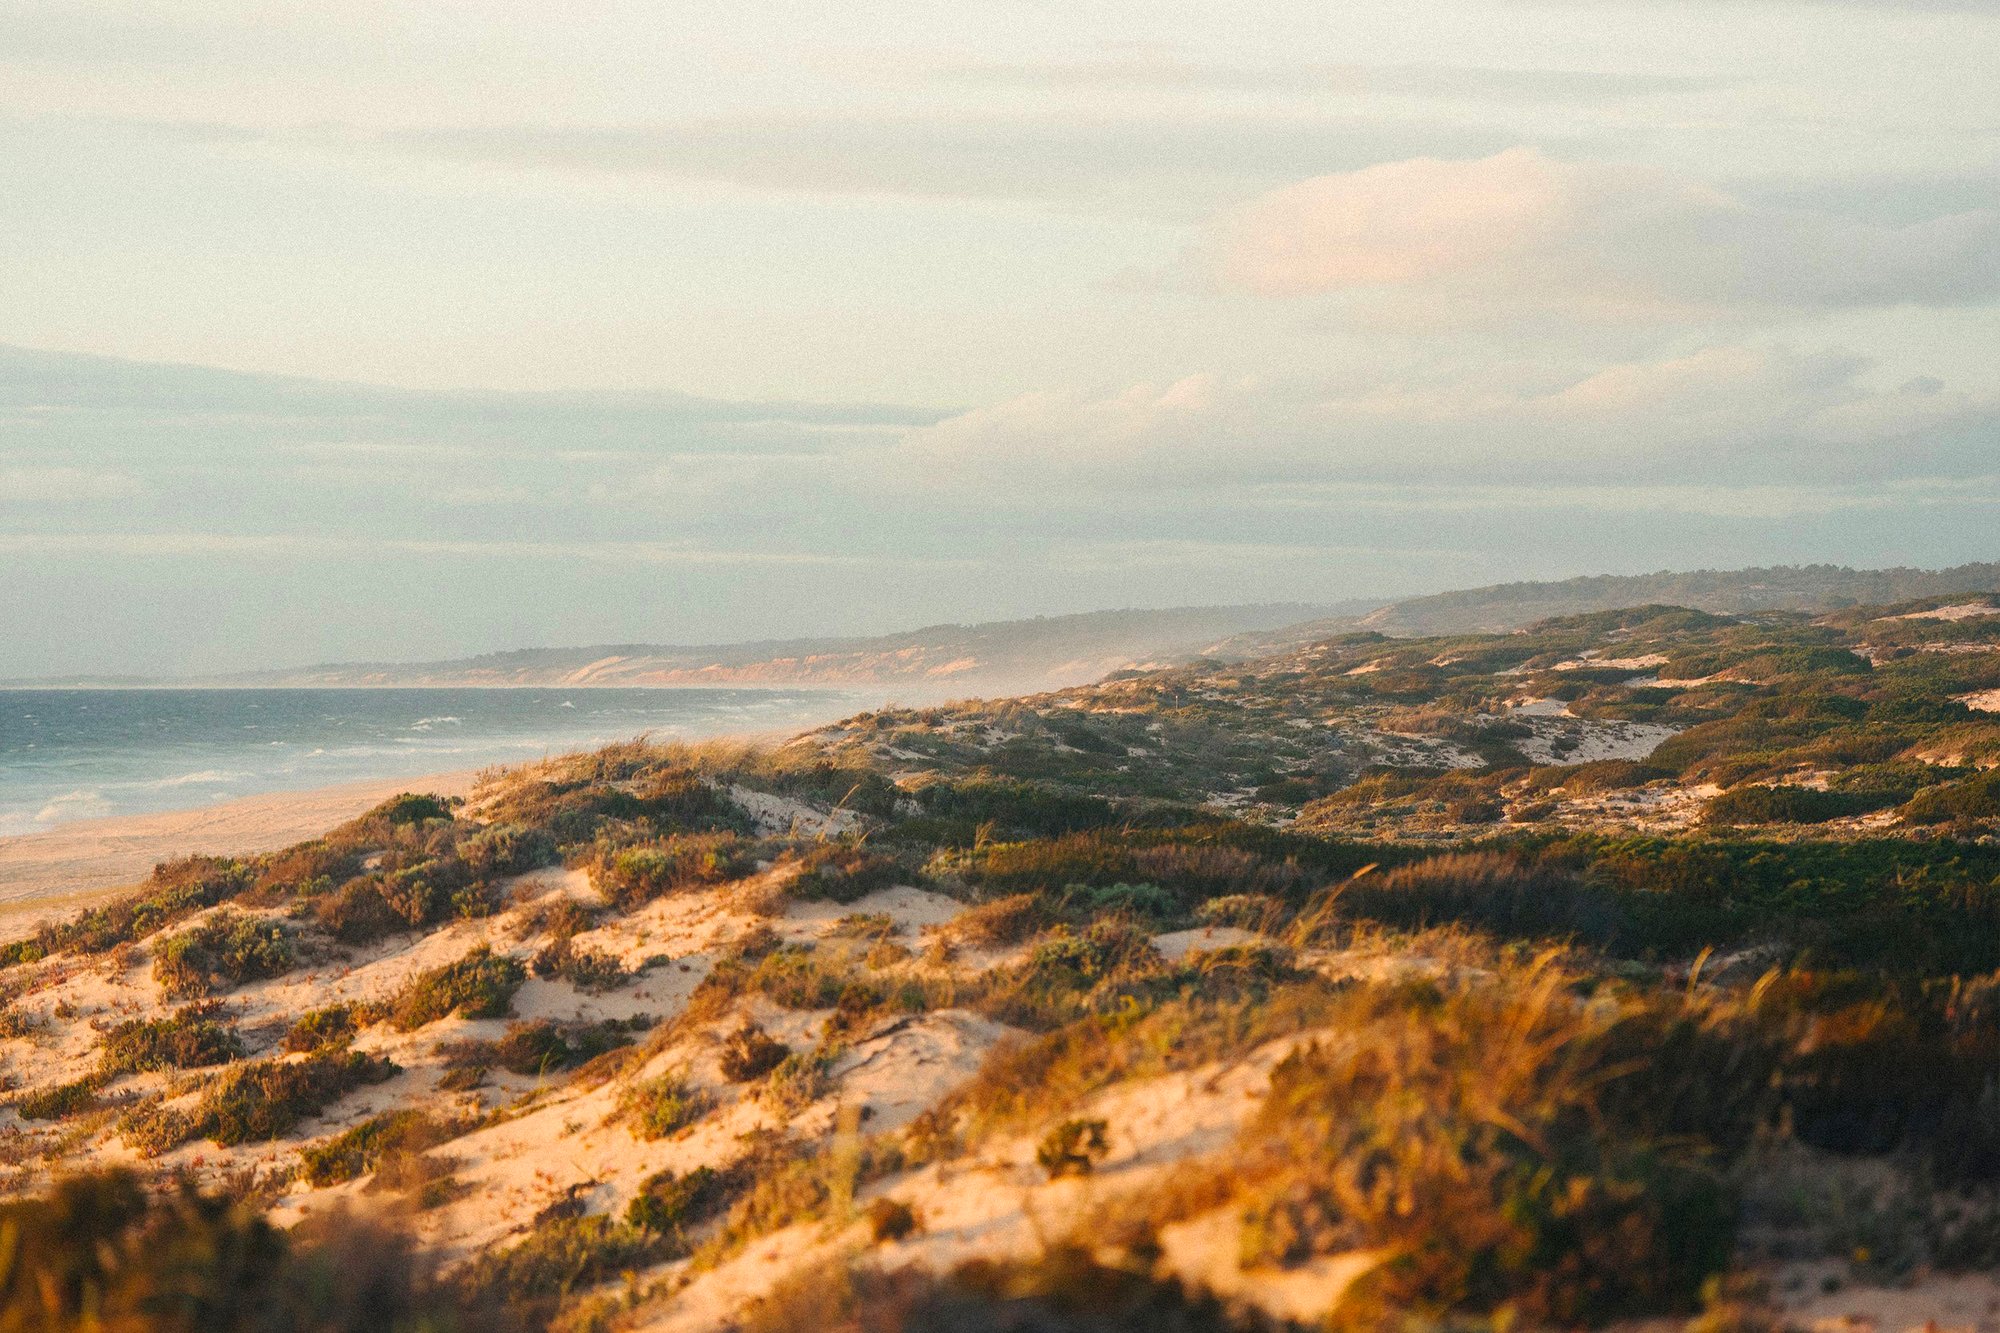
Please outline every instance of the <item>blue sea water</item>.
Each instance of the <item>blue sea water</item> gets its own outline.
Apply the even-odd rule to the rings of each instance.
[[[75,819],[192,808],[268,792],[521,762],[649,733],[658,738],[695,738],[802,727],[851,713],[866,702],[858,696],[822,690],[720,689],[424,689],[0,690],[0,836],[41,831]]]

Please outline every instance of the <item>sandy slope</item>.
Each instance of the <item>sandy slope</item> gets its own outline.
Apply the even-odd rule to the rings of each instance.
[[[73,907],[76,897],[139,882],[158,861],[192,853],[229,854],[275,850],[316,836],[400,792],[416,790],[446,795],[468,795],[476,775],[469,770],[423,777],[364,781],[305,791],[272,793],[199,809],[79,821],[42,833],[0,838],[0,912],[17,920],[20,913],[38,914]]]

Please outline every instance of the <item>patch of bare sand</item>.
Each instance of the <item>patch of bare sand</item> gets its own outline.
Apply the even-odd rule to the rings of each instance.
[[[0,838],[0,910],[14,927],[31,926],[47,916],[70,910],[105,891],[139,883],[161,861],[192,854],[233,855],[276,850],[319,835],[396,794],[416,790],[452,797],[470,794],[477,774],[469,770],[411,778],[366,781],[303,791],[271,793],[200,809],[77,821],[45,832]]]

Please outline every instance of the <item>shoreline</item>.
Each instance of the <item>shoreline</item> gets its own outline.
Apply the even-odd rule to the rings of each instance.
[[[192,809],[76,820],[45,831],[0,837],[0,919],[14,930],[142,882],[156,863],[188,854],[235,855],[275,850],[313,837],[403,791],[424,791],[446,796],[469,794],[482,767],[401,778],[364,779],[317,788],[270,792]]]

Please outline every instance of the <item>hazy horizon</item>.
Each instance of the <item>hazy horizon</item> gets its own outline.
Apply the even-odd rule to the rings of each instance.
[[[1573,575],[1802,563],[1934,567],[1992,558],[2000,510],[2000,197],[1990,72],[2000,6],[1980,0],[1431,1],[1377,12],[1299,4],[884,5],[859,12],[733,5],[463,8],[371,0],[286,12],[241,0],[165,9],[133,0],[0,4],[0,233],[0,677],[195,673],[346,660],[432,660],[533,646],[853,635],[1105,608],[1342,601]]]

